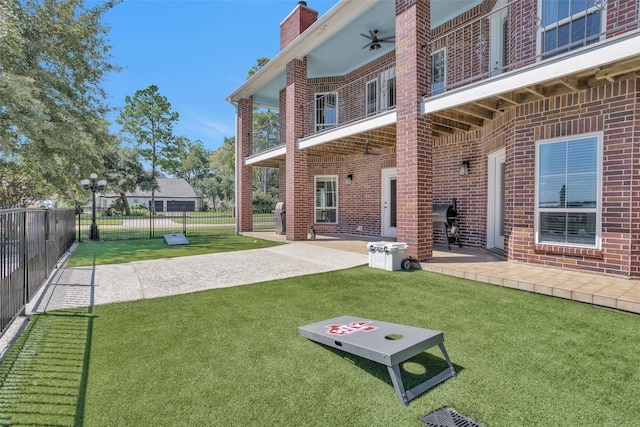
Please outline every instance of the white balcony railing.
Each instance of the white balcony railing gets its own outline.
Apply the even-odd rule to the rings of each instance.
[[[394,109],[396,104],[395,62],[375,70],[329,92],[316,93],[313,100],[303,106],[304,128],[303,138],[344,126],[366,118],[371,118]]]

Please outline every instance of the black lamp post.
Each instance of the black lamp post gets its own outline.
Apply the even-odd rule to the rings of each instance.
[[[90,176],[91,179],[83,179],[81,183],[84,189],[92,191],[92,222],[90,227],[89,240],[94,241],[100,240],[99,229],[96,223],[96,191],[102,191],[106,186],[106,181],[104,180],[97,181],[97,177],[98,177],[96,173],[92,173]]]

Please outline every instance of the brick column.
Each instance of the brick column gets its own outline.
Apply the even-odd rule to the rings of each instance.
[[[309,226],[308,219],[309,208],[307,155],[297,149],[297,140],[303,135],[304,127],[304,109],[300,107],[307,102],[307,65],[306,58],[302,60],[293,60],[287,65],[286,76],[287,85],[286,92],[286,168],[285,178],[286,192],[286,235],[288,240],[306,240]]]
[[[398,216],[397,241],[409,244],[408,254],[420,260],[432,258],[433,237],[432,214],[432,130],[430,117],[421,117],[419,109],[419,100],[426,92],[431,79],[426,50],[422,47],[430,41],[430,0],[396,0],[396,46],[397,118],[396,136],[397,164],[397,194]]]
[[[244,159],[252,153],[252,120],[253,104],[252,99],[243,99],[238,102],[237,123],[237,134],[236,139],[238,158],[236,159],[237,177],[236,212],[239,232],[253,231],[253,224],[252,191],[252,166],[245,166]]]

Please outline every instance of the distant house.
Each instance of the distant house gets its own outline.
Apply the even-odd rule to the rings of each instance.
[[[155,192],[155,212],[179,212],[186,211],[190,212],[202,210],[203,200],[186,180],[182,178],[169,178],[162,176],[157,177],[158,188]],[[151,198],[151,191],[143,190],[138,188],[133,192],[127,192],[126,195],[129,205],[142,205],[147,208],[150,208]],[[120,198],[120,195],[115,193],[108,193],[100,196],[99,206],[105,209],[111,206],[114,201]]]

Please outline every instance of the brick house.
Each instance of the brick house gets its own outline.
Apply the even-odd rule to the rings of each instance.
[[[252,230],[251,199],[251,169],[260,166],[280,168],[280,199],[286,202],[286,235],[289,240],[306,240],[311,225],[319,233],[360,234],[378,240],[391,237],[409,244],[409,254],[420,260],[430,260],[434,244],[445,243],[446,234],[432,222],[433,205],[457,200],[460,240],[463,245],[502,251],[510,261],[578,269],[633,278],[640,277],[640,0],[472,0],[444,1],[428,0],[360,1],[340,0],[322,17],[301,1],[281,24],[281,52],[228,97],[237,108],[237,207],[239,232]],[[251,118],[253,106],[264,106],[280,111],[279,144],[256,153]]]

